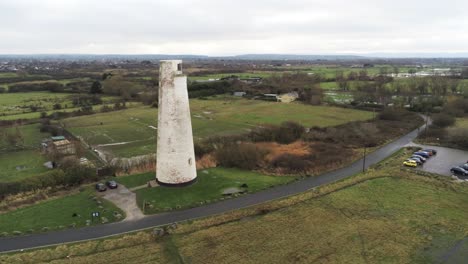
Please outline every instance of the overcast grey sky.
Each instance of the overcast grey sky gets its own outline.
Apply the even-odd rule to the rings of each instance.
[[[468,52],[468,0],[447,0],[443,1],[425,0],[352,0],[268,0],[165,0],[0,0],[0,54],[66,53],[145,54],[187,54],[228,55],[256,53],[319,54],[390,52]]]

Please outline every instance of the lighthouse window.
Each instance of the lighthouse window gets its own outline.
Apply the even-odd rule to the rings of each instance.
[[[182,64],[180,63],[178,64],[177,65],[177,69],[178,71],[182,71]]]

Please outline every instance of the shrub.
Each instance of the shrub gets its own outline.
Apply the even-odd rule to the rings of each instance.
[[[448,131],[448,139],[449,143],[450,143],[464,149],[468,149],[468,128],[453,128]]]
[[[305,128],[301,125],[297,123],[293,122],[283,122],[279,128],[278,134],[276,135],[275,139],[278,143],[287,144],[291,143],[299,139],[305,131]]]
[[[297,140],[302,136],[306,129],[301,125],[295,122],[287,121],[288,122],[283,122],[280,126],[268,125],[258,128],[249,133],[249,137],[252,141],[257,142],[265,142],[274,141],[283,144],[288,144],[293,142]]]
[[[443,113],[439,113],[441,114],[436,114],[432,117],[433,121],[433,124],[439,127],[447,127],[452,125],[455,124],[456,119],[454,118],[456,117]]]
[[[378,118],[381,120],[397,121],[402,119],[402,115],[403,116],[407,114],[406,111],[389,108],[385,108],[382,112],[379,113]]]
[[[242,143],[244,144],[235,144],[227,145],[220,149],[216,151],[216,158],[219,164],[226,167],[234,167],[251,170],[259,167],[268,151],[266,151],[252,144]]]
[[[293,173],[304,172],[306,171],[311,164],[306,160],[302,157],[286,153],[278,156],[271,161],[271,166],[275,168],[285,168],[291,172]]]
[[[420,135],[424,137],[435,138],[444,138],[447,136],[447,132],[446,129],[431,125],[427,130],[428,131],[424,131],[424,130],[420,132]]]
[[[206,142],[194,142],[194,146],[195,154],[197,158],[200,158],[206,154],[210,153],[210,152],[214,151],[214,149],[213,144],[210,144]]]

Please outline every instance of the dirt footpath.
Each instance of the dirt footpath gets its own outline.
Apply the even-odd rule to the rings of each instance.
[[[137,205],[136,202],[136,194],[130,191],[123,185],[119,185],[117,189],[108,189],[105,193],[103,197],[104,198],[110,201],[125,212],[126,218],[122,221],[131,221],[140,219],[145,216]]]

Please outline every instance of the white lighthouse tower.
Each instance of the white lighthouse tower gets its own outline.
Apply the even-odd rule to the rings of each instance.
[[[189,105],[187,85],[187,77],[182,74],[182,60],[164,60],[160,62],[159,85],[158,127],[156,173],[156,180],[160,185],[173,186],[187,185],[194,182],[197,176],[194,149],[190,110]]]

